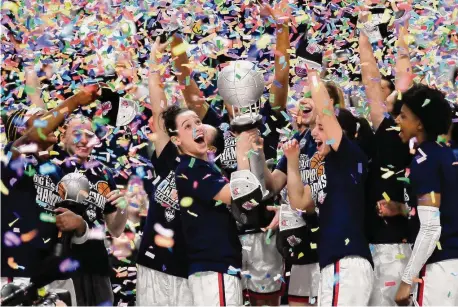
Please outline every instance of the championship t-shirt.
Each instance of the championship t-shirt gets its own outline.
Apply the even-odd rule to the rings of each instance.
[[[159,156],[153,155],[152,163],[155,167],[157,177],[154,181],[154,191],[150,199],[150,204],[141,242],[138,254],[137,263],[146,267],[175,276],[187,278],[188,269],[185,242],[180,217],[180,209],[175,181],[175,170],[179,163],[178,151],[175,145],[169,141]],[[174,234],[173,236],[174,244],[171,248],[156,245],[154,236],[158,235],[154,227],[156,223],[164,228],[173,230]]]
[[[217,167],[212,163],[186,155],[181,155],[175,178],[181,210],[181,218],[189,262],[189,275],[199,272],[209,271],[234,274],[236,269],[240,269],[242,265],[242,251],[237,232],[236,222],[225,204],[219,203],[213,199],[229,181],[223,176]]]
[[[60,165],[64,174],[75,173],[79,173],[83,174],[87,177],[90,186],[89,195],[83,202],[84,210],[82,216],[91,230],[97,227],[105,227],[105,215],[116,212],[117,208],[107,201],[106,197],[111,191],[116,190],[116,185],[111,172],[109,168],[97,161],[90,161],[83,165],[78,164],[67,159]],[[97,274],[103,276],[110,276],[112,268],[109,262],[108,253],[103,240],[99,239],[91,239],[82,244],[72,244],[72,254],[79,263],[78,273],[93,274]]]
[[[457,201],[458,197],[458,162],[450,148],[445,145],[427,141],[421,144],[417,149],[416,154],[412,161],[410,169],[410,178],[414,197],[416,203],[417,197],[433,192],[441,194],[440,213],[441,233],[440,238],[433,253],[426,263],[433,263],[450,259],[458,259],[458,205]],[[412,233],[415,238],[419,230],[418,215],[415,210],[411,210]],[[415,242],[414,237],[412,241]]]
[[[6,163],[1,163],[1,181],[9,193],[2,193],[1,218],[1,232],[2,236],[1,251],[2,267],[1,271],[2,277],[32,277],[42,271],[42,266],[46,258],[52,255],[57,239],[58,230],[53,220],[55,216],[55,204],[61,200],[57,191],[57,184],[62,176],[60,168],[47,161],[39,161],[33,155],[10,160]],[[4,148],[5,155],[9,158],[9,153],[12,143]]]
[[[401,141],[397,131],[392,128],[397,126],[392,116],[384,118],[375,134],[375,140],[372,145],[375,146],[373,159],[369,164],[369,168],[367,184],[367,213],[366,224],[369,243],[376,244],[392,244],[406,242],[408,238],[408,224],[407,217],[402,216],[388,217],[380,217],[377,212],[377,202],[388,198],[391,200],[402,203],[409,202],[405,188],[405,170],[410,164],[412,157],[409,152],[409,146]]]
[[[319,233],[318,214],[306,214],[305,212],[301,214],[296,210],[292,209],[289,204],[286,186],[281,193],[283,198],[287,203],[282,208],[280,218],[280,233],[284,230],[295,229],[290,225],[295,225],[299,227],[294,233],[292,232],[285,238],[286,242],[283,242],[283,246],[291,250],[293,254],[290,260],[292,264],[308,264],[318,262],[317,247],[319,239]],[[302,134],[297,133],[292,137],[298,141],[300,146],[299,169],[302,181],[304,185],[311,184],[318,180],[318,169],[310,167],[311,161],[316,152],[316,144],[311,135],[311,130],[305,130]],[[286,156],[282,156],[275,168],[287,175],[287,160]],[[303,219],[304,223],[294,223],[298,219]]]
[[[360,148],[343,134],[341,142],[337,151],[333,150],[324,158],[317,153],[312,159],[311,166],[317,170],[318,180],[310,185],[313,199],[319,209],[320,223],[320,241],[318,247],[319,262],[321,269],[347,256],[357,256],[368,259],[372,264],[372,260],[364,228],[365,194],[365,182],[367,175],[367,158]]]

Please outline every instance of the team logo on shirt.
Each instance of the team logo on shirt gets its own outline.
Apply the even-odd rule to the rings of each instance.
[[[165,179],[160,182],[156,189],[155,194],[155,201],[166,208],[164,212],[165,217],[168,222],[170,222],[175,219],[176,214],[175,210],[180,210],[178,203],[178,196],[176,188],[175,179],[175,174],[172,170]]]
[[[167,221],[167,222],[171,222],[175,217],[175,209],[171,207],[169,207],[165,209],[165,217]]]

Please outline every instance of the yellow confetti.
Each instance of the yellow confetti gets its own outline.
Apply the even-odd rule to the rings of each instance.
[[[198,216],[197,214],[192,212],[188,210],[186,211],[191,215],[195,217],[199,217]]]
[[[11,227],[20,219],[18,218],[7,225],[9,225],[9,227]]]
[[[393,175],[394,173],[393,171],[389,171],[385,173],[381,176],[383,179],[387,179]]]
[[[9,195],[9,191],[7,187],[2,183],[4,182],[0,180],[0,192],[5,195]]]
[[[270,42],[270,36],[267,34],[265,34],[261,36],[260,39],[257,40],[256,44],[257,48],[262,49],[266,48],[266,47]]]
[[[181,201],[180,200],[180,205],[183,207],[190,207],[192,205],[193,201],[194,200],[190,197],[183,197]]]
[[[316,249],[317,248],[317,244],[315,243],[310,243],[310,248],[312,249]]]
[[[318,231],[319,227],[315,228],[312,228],[311,231],[314,232]]]
[[[348,245],[350,241],[347,237],[345,240],[345,245]]]
[[[399,260],[406,258],[404,257],[407,257],[403,254],[398,254],[394,257]]]
[[[442,250],[441,244],[438,240],[436,243],[438,250]]]
[[[386,192],[385,193],[384,191],[382,195],[384,199],[388,202],[390,201],[390,198]]]
[[[177,56],[178,55],[182,54],[186,52],[188,48],[188,44],[183,42],[183,43],[180,44],[174,47],[172,50],[173,55]]]
[[[300,252],[298,256],[298,260],[299,259],[304,256],[304,253],[302,252]]]

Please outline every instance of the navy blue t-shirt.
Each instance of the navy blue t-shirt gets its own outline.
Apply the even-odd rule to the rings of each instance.
[[[450,148],[435,142],[424,142],[417,148],[417,154],[412,161],[410,177],[415,201],[419,196],[433,192],[441,194],[440,214],[441,230],[440,243],[426,263],[431,263],[451,259],[458,259],[458,162]],[[414,221],[418,219],[418,213],[411,217],[414,225],[419,225]],[[412,230],[415,237],[418,232],[418,227]]]
[[[332,150],[324,159],[317,153],[311,160],[311,167],[317,170],[318,180],[310,185],[314,202],[319,209],[320,223],[320,241],[318,248],[319,262],[321,269],[347,256],[359,256],[368,260],[372,263],[372,260],[364,228],[365,204],[365,182],[367,175],[367,158],[360,148],[343,134],[341,142],[337,151]]]
[[[38,161],[32,156],[10,160],[7,164],[1,163],[1,179],[8,192],[8,196],[2,193],[1,218],[1,260],[1,277],[31,277],[40,271],[45,259],[51,255],[57,239],[58,230],[54,222],[48,221],[47,217],[54,218],[55,204],[62,200],[57,192],[57,185],[62,176],[60,168],[48,162]],[[16,263],[19,267],[15,269],[8,265],[8,258],[14,258],[11,264]],[[7,157],[12,144],[12,142],[5,147],[4,151]],[[21,242],[21,235],[27,235],[32,239]]]
[[[392,117],[385,117],[381,123],[375,134],[375,140],[373,143],[375,155],[369,164],[369,168],[367,184],[367,207],[366,224],[369,243],[378,244],[389,244],[406,242],[408,238],[409,228],[408,218],[404,216],[386,217],[382,218],[378,214],[376,206],[377,202],[384,199],[384,192],[391,200],[403,203],[407,202],[405,187],[405,181],[401,180],[405,175],[405,170],[410,164],[412,157],[410,153],[408,144],[404,144],[400,138],[397,131],[392,129],[396,124]],[[390,171],[391,176],[388,176]]]
[[[311,242],[313,244],[317,244],[319,240],[319,231],[318,216],[316,213],[312,214],[307,214],[303,213],[302,216],[306,223],[305,227],[301,228],[300,233],[294,234],[296,236],[300,236],[301,242],[295,247],[292,250],[296,256],[291,259],[292,264],[306,264],[318,262],[317,248],[312,248]],[[311,130],[307,130],[302,133],[297,133],[292,137],[298,141],[300,146],[299,169],[302,181],[304,185],[309,184],[309,185],[318,180],[318,169],[310,167],[311,161],[316,152],[316,143],[311,135]],[[287,175],[287,160],[286,156],[282,156],[275,168]],[[287,202],[287,188],[285,187],[282,192],[282,196]],[[299,253],[303,253],[303,257],[298,258]],[[291,242],[297,241],[296,239]]]
[[[181,207],[181,215],[189,262],[189,275],[199,272],[208,271],[227,273],[231,266],[236,269],[240,269],[242,265],[242,249],[237,233],[236,221],[231,214],[225,204],[219,203],[213,199],[229,181],[223,176],[216,166],[212,163],[186,155],[182,155],[177,169],[175,178],[180,204],[185,197],[185,202],[192,198],[192,204],[188,207]]]
[[[137,263],[155,270],[176,276],[186,278],[188,273],[188,269],[186,251],[183,232],[180,217],[180,209],[175,181],[175,170],[178,165],[178,151],[175,145],[169,141],[159,156],[153,155],[152,163],[155,167],[157,177],[154,181],[155,189],[151,197],[145,226],[138,254]],[[155,245],[154,238],[158,233],[153,229],[156,222],[163,227],[174,231],[174,246],[170,249]]]
[[[88,179],[90,186],[89,195],[83,202],[85,210],[82,216],[90,228],[101,227],[105,226],[105,214],[109,214],[114,212],[118,209],[107,201],[106,195],[117,188],[110,169],[100,162],[96,161],[92,161],[85,165],[81,165],[74,162],[70,162],[66,159],[64,163],[62,163],[61,168],[64,174],[67,174],[76,172],[84,174]],[[91,239],[82,244],[72,244],[72,255],[79,262],[80,266],[76,273],[97,274],[103,276],[110,276],[112,268],[109,260],[108,253],[103,240]]]

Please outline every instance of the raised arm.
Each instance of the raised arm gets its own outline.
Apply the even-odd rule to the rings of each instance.
[[[384,115],[387,110],[383,98],[383,94],[381,84],[381,76],[374,57],[372,47],[367,36],[360,30],[359,43],[362,78],[367,98],[370,104],[370,112],[371,120],[375,130],[377,130],[384,118]]]
[[[299,166],[299,153],[300,149],[297,140],[294,139],[287,142],[283,145],[283,150],[287,159],[287,182],[288,196],[290,203],[291,207],[297,209],[301,210],[305,210],[308,212],[314,212],[314,203],[312,198],[310,186],[308,185],[304,186],[300,175]]]
[[[398,35],[397,46],[396,69],[395,68],[396,73],[395,86],[396,90],[403,92],[410,88],[413,84],[412,71],[412,66],[410,60],[409,50],[408,43],[409,45],[408,27],[409,23],[407,20],[404,24],[399,26]]]
[[[275,53],[275,78],[271,88],[271,92],[274,96],[274,100],[272,105],[275,109],[284,110],[286,107],[289,85],[289,77],[290,61],[290,57],[287,51],[290,47],[289,34],[289,27],[287,23],[282,24],[277,24],[277,35],[276,33],[277,40],[277,47]]]
[[[57,107],[47,112],[37,120],[41,121],[40,125],[33,124],[25,133],[24,135],[13,143],[13,146],[21,145],[30,142],[38,142],[46,140],[48,135],[56,130],[59,125],[63,122],[68,115],[81,105],[86,105],[94,101],[98,95],[99,87],[98,85],[92,85],[84,88],[78,93],[67,99]]]
[[[160,44],[158,36],[151,49],[149,69],[148,85],[152,116],[152,127],[154,135],[154,143],[156,152],[156,156],[159,156],[162,151],[169,141],[170,139],[164,128],[161,116],[163,109],[167,107],[167,102],[162,83],[161,84],[160,69],[158,63],[158,59],[159,53],[165,50],[167,44]]]
[[[36,107],[41,108],[46,111],[46,106],[41,97],[40,82],[38,79],[37,75],[33,68],[34,67],[27,66],[25,69],[25,82],[26,86],[31,89],[27,92],[27,94],[32,104]]]
[[[286,107],[289,83],[290,57],[288,51],[290,47],[289,32],[289,22],[291,11],[287,0],[282,0],[272,8],[269,4],[262,5],[262,9],[266,11],[276,22],[276,39],[275,62],[275,72],[274,81],[271,87],[271,92],[274,97],[272,105],[275,109],[284,110]]]
[[[178,81],[182,88],[183,95],[188,108],[194,111],[199,117],[202,120],[205,116],[209,106],[208,105],[204,98],[201,97],[202,95],[195,80],[191,77],[192,69],[188,66],[190,65],[188,57],[186,51],[183,51],[184,47],[186,43],[179,34],[175,34],[171,43],[172,47],[172,54],[175,58],[174,62],[175,66],[179,73],[177,75]]]
[[[321,122],[322,127],[327,136],[328,140],[326,142],[332,147],[334,151],[337,151],[341,142],[343,133],[341,126],[339,124],[335,115],[333,106],[330,102],[330,97],[323,82],[321,80],[319,76],[317,71],[311,70],[309,73],[309,85],[311,90],[312,96],[313,101],[315,102],[315,106],[317,110],[317,115],[320,116]]]

